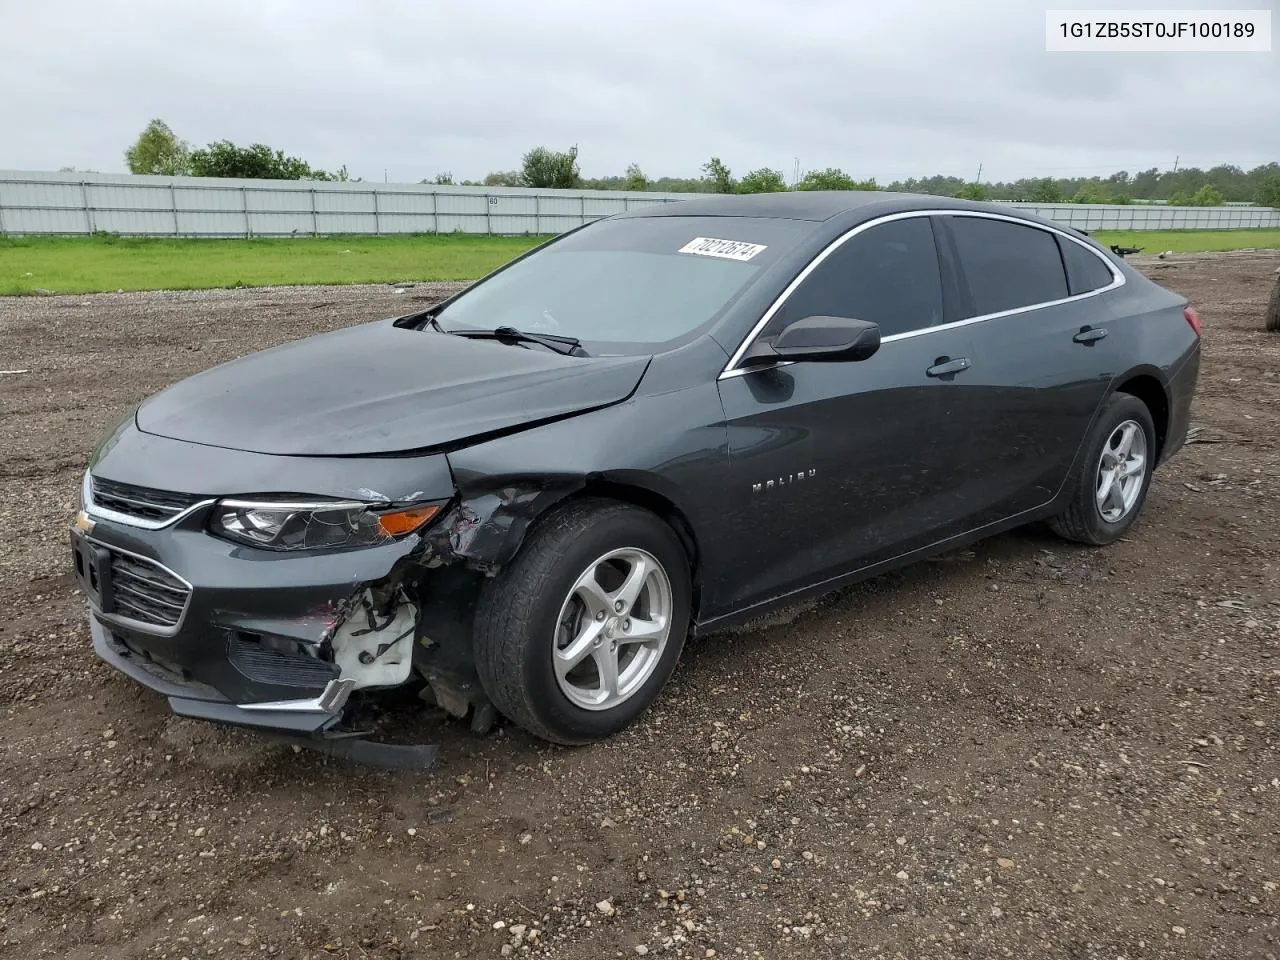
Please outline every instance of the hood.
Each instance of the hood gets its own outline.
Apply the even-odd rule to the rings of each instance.
[[[571,358],[545,350],[396,327],[391,320],[348,328],[286,344],[222,364],[175,384],[143,403],[137,413],[137,427],[146,433],[196,443],[277,455],[351,455],[389,453],[450,445],[476,436],[575,414],[623,401],[637,388],[650,357]]]

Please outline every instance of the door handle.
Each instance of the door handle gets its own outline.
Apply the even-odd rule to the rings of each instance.
[[[1108,336],[1108,331],[1104,328],[1100,328],[1084,327],[1073,337],[1073,341],[1080,344],[1091,344]]]
[[[934,365],[925,370],[928,377],[946,377],[966,370],[970,365],[970,360],[964,357],[954,358],[941,357],[936,360]]]

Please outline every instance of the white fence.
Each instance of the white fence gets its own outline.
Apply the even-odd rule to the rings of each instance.
[[[1239,206],[1191,207],[1137,204],[1121,205],[1020,203],[1011,206],[1075,228],[1092,231],[1199,229],[1206,230],[1280,228],[1280,209]]]
[[[690,195],[607,191],[563,191],[494,187],[457,187],[416,184],[250,180],[206,178],[0,172],[0,234],[83,234],[101,231],[130,235],[212,237],[423,233],[556,234],[593,220],[647,204],[687,199]]]
[[[689,199],[691,194],[391,184],[247,180],[95,174],[0,172],[0,232],[15,235],[113,233],[144,236],[239,237],[341,234],[469,233],[510,234],[556,234],[596,219],[644,205]],[[1232,206],[1204,208],[1140,205],[1017,204],[1018,208],[1085,230],[1224,229],[1280,227],[1280,210]]]

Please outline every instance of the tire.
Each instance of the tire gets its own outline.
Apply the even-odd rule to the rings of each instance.
[[[1065,510],[1048,521],[1051,529],[1065,539],[1091,545],[1108,545],[1125,534],[1136,520],[1145,501],[1157,455],[1156,433],[1150,412],[1143,401],[1129,394],[1116,393],[1107,400],[1086,442],[1084,455],[1067,482],[1071,485],[1070,500]],[[1123,437],[1129,426],[1135,427],[1130,444],[1130,455],[1121,463],[1114,454],[1124,445]],[[1104,471],[1113,470],[1118,466],[1122,467],[1105,489],[1109,497],[1103,505],[1099,501],[1105,482]],[[1140,476],[1133,474],[1133,453],[1140,445],[1142,460]]]
[[[556,510],[536,524],[512,562],[498,576],[485,582],[478,601],[474,638],[475,662],[482,686],[499,712],[532,734],[558,744],[579,745],[607,738],[631,724],[655,699],[675,668],[689,627],[691,596],[689,563],[684,548],[668,525],[654,514],[634,506],[605,500],[582,500]],[[629,597],[621,581],[643,569],[633,604],[619,613],[615,606]],[[607,678],[609,658],[613,658],[616,681],[611,687]],[[582,659],[569,671],[568,666],[579,653]]]

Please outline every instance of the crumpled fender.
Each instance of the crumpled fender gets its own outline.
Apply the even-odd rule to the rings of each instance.
[[[460,491],[460,497],[426,535],[430,548],[429,555],[441,562],[460,561],[489,576],[494,575],[515,556],[531,523],[548,508],[585,486],[585,477],[535,478],[518,485],[510,485],[487,491]]]

